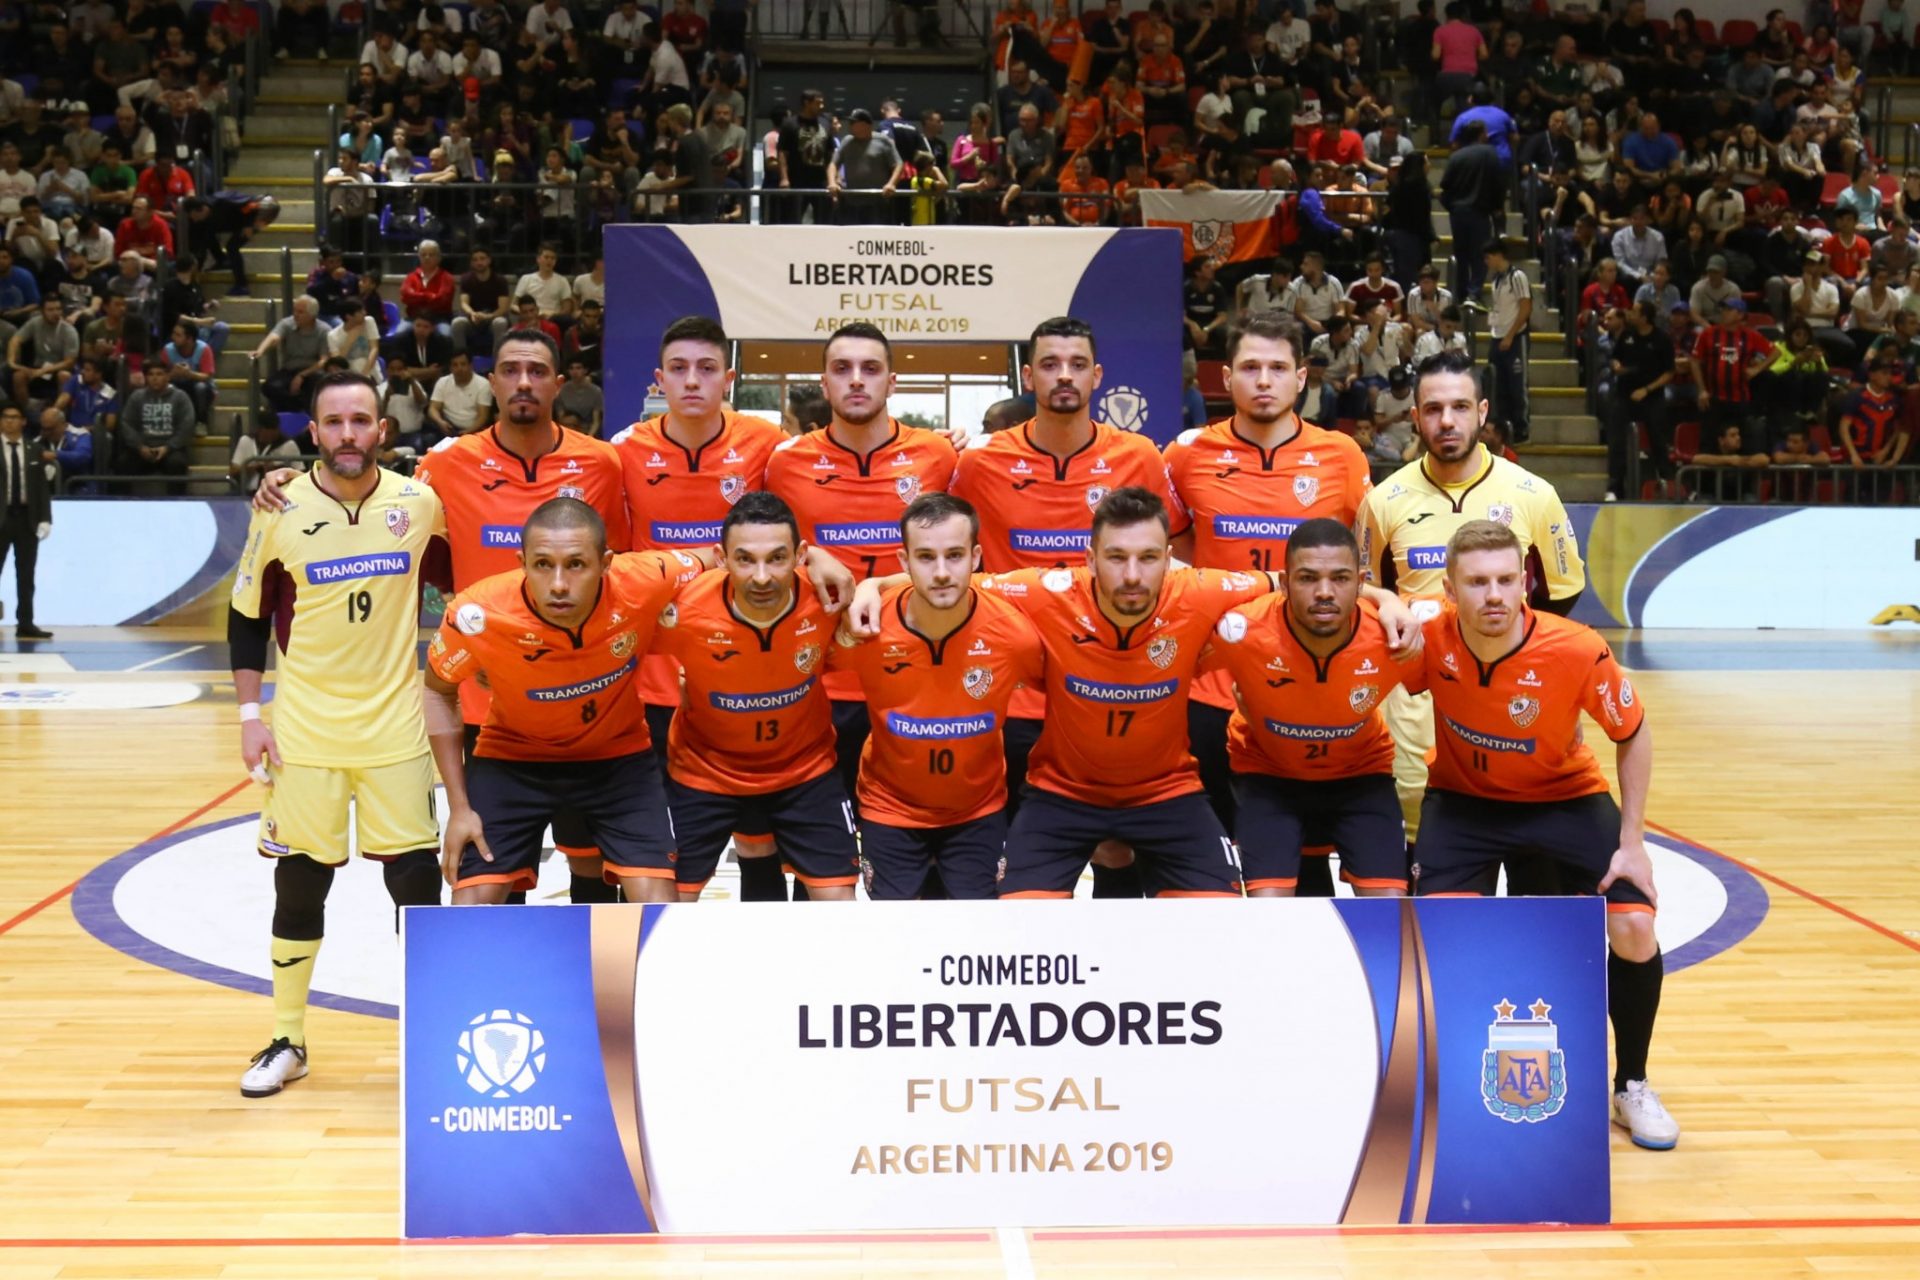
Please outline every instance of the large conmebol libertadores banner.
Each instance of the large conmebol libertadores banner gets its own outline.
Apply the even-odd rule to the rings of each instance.
[[[620,224],[605,229],[608,337],[604,369],[608,422],[623,424],[639,418],[657,361],[659,337],[674,320],[693,313],[717,318],[733,339],[822,341],[839,325],[871,321],[896,342],[1023,342],[1040,321],[1067,313],[1093,326],[1105,377],[1093,405],[1095,417],[1165,443],[1181,431],[1181,237],[1177,231],[1153,229],[759,226]]]
[[[1599,899],[1396,900],[1237,902],[920,903],[908,908],[617,906],[542,909],[424,908],[406,911],[403,1037],[404,1232],[413,1238],[524,1233],[738,1232],[997,1225],[1606,1221],[1609,1213],[1604,911]]]

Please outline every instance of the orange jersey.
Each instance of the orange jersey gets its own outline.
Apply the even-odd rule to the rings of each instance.
[[[598,602],[579,628],[570,630],[545,621],[527,600],[524,572],[518,569],[484,579],[456,596],[429,646],[428,664],[437,676],[462,686],[484,673],[492,696],[474,754],[518,761],[602,760],[649,750],[652,744],[642,705],[631,689],[640,658],[652,643],[660,615],[679,587],[701,574],[701,562],[680,552],[648,552],[619,555],[605,573]]]
[[[1526,608],[1518,623],[1526,632],[1520,648],[1491,664],[1483,664],[1467,649],[1456,612],[1450,605],[1426,624],[1422,664],[1405,682],[1410,691],[1430,690],[1433,695],[1437,755],[1430,771],[1430,786],[1490,799],[1539,803],[1603,793],[1609,788],[1591,749],[1582,740],[1580,712],[1585,710],[1616,743],[1631,738],[1643,726],[1644,706],[1604,639],[1583,624]]]
[[[1322,660],[1308,651],[1293,628],[1284,596],[1275,593],[1223,614],[1203,668],[1223,674],[1240,692],[1228,729],[1229,760],[1233,771],[1312,781],[1392,773],[1393,744],[1379,708],[1385,697],[1420,660],[1416,657],[1404,666],[1393,659],[1374,604],[1361,599],[1356,631],[1345,646]]]
[[[1267,575],[1188,569],[1169,571],[1154,609],[1132,627],[1120,628],[1099,611],[1089,568],[1032,570],[976,578],[976,584],[1019,605],[1033,621],[1046,651],[1046,722],[1029,762],[1028,781],[1035,786],[1088,804],[1120,808],[1159,802],[1202,789],[1189,745],[1186,696],[1202,653],[1219,618],[1230,609],[1270,592]]]
[[[907,622],[905,605],[912,588],[903,586],[884,597],[880,635],[864,642],[844,637],[829,657],[833,666],[856,673],[869,706],[872,729],[861,754],[858,793],[861,815],[889,825],[918,828],[953,826],[1003,809],[1007,799],[1003,731],[1012,695],[1019,684],[1038,684],[1044,667],[1043,648],[1034,627],[1019,608],[991,594],[973,591],[967,619],[940,642],[929,641]]]
[[[1237,434],[1232,417],[1183,433],[1164,450],[1170,480],[1192,521],[1195,566],[1225,569],[1250,568],[1284,573],[1286,539],[1304,520],[1326,516],[1351,527],[1371,485],[1369,464],[1351,437],[1298,420],[1298,431],[1288,442],[1266,450]],[[1204,704],[1231,709],[1234,705],[1226,679],[1208,675],[1196,688],[1195,697]]]
[[[793,604],[777,621],[761,629],[734,612],[728,572],[714,569],[695,579],[662,611],[654,649],[678,659],[684,671],[684,695],[668,737],[668,772],[680,783],[709,792],[760,794],[807,782],[836,765],[836,735],[818,673],[836,625],[819,604],[805,573],[795,573]]]
[[[1061,208],[1072,222],[1087,225],[1097,225],[1105,215],[1108,202],[1102,199],[1063,199]],[[1063,196],[1096,196],[1106,194],[1109,189],[1107,181],[1097,176],[1090,177],[1084,186],[1077,179],[1072,169],[1068,169],[1059,179],[1059,190]]]
[[[572,496],[592,505],[606,523],[609,547],[620,552],[632,545],[617,453],[606,442],[555,426],[558,442],[548,453],[525,460],[502,445],[497,427],[443,441],[417,462],[415,478],[433,487],[445,506],[455,590],[460,591],[488,577],[518,569],[522,525],[535,508],[554,497]],[[461,684],[462,719],[471,724],[484,724],[487,713],[487,692],[478,683]]]
[[[795,512],[803,539],[830,552],[860,580],[898,570],[899,521],[907,505],[922,492],[946,491],[951,481],[956,461],[953,447],[942,435],[896,422],[885,443],[863,455],[844,447],[827,427],[781,441],[767,465],[765,488],[783,499]],[[859,679],[851,672],[833,671],[826,678],[827,693],[835,700],[859,700]]]
[[[1096,421],[1092,440],[1071,455],[1061,459],[1034,444],[1032,421],[999,432],[973,437],[960,455],[950,492],[969,501],[979,514],[984,569],[989,573],[1083,564],[1089,546],[1092,511],[1111,489],[1127,486],[1145,487],[1167,502],[1172,531],[1177,534],[1186,526],[1186,515],[1168,479],[1165,464],[1151,440]],[[1016,698],[1011,714],[1018,718],[1039,718],[1046,706],[1041,695],[1029,689]]]
[[[718,546],[720,525],[740,494],[761,487],[769,456],[786,435],[775,425],[759,418],[723,410],[720,434],[697,450],[688,450],[666,435],[664,416],[636,423],[616,435],[612,442],[622,465],[628,515],[634,548],[664,550],[692,546]],[[670,658],[655,653],[643,659],[638,686],[642,700],[652,705],[673,706],[680,702],[678,667]]]
[[[1066,117],[1065,135],[1061,142],[1061,153],[1068,156],[1091,144],[1105,123],[1105,105],[1098,96],[1089,94],[1077,99],[1070,98],[1065,101]]]

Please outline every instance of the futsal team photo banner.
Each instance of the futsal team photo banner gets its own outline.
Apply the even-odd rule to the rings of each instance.
[[[717,910],[696,905],[557,907],[530,912],[411,907],[404,912],[402,1035],[403,1232],[412,1239],[523,1234],[739,1233],[994,1226],[1607,1222],[1610,1210],[1604,908],[1599,899],[1080,902],[1073,905],[931,902],[905,909]]]
[[[660,336],[674,320],[692,313],[716,318],[734,340],[823,342],[841,325],[861,321],[877,325],[895,344],[1024,341],[1040,321],[1071,314],[1092,325],[1105,378],[1093,404],[1094,417],[1165,443],[1181,431],[1182,234],[1168,229],[1053,229],[1026,237],[991,228],[791,226],[760,235],[758,228],[715,225],[618,224],[605,229],[608,329],[605,389],[609,422],[638,420],[657,361]]]

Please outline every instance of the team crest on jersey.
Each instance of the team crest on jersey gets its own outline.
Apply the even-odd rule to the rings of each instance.
[[[1350,692],[1349,699],[1350,708],[1354,714],[1366,714],[1376,706],[1380,699],[1380,689],[1371,683],[1355,686]]]
[[[677,626],[678,620],[677,606],[670,602],[662,610],[658,619],[658,624],[663,628],[671,629]]]
[[[1490,504],[1487,511],[1487,518],[1491,521],[1504,525],[1509,526],[1513,523],[1516,513],[1512,505],[1508,504]]]
[[[571,485],[560,485],[557,490],[558,497],[585,501],[586,497],[584,489],[580,487]]]
[[[486,614],[483,608],[475,603],[467,603],[462,605],[455,611],[454,622],[457,629],[466,635],[477,635],[482,633],[486,626]]]
[[[1087,487],[1085,498],[1089,510],[1096,508],[1109,492],[1108,487],[1096,485]]]
[[[1311,506],[1317,497],[1319,490],[1318,476],[1298,475],[1293,478],[1292,484],[1294,496],[1302,506]]]
[[[385,511],[385,523],[390,532],[397,538],[404,538],[411,526],[410,516],[407,510],[401,507],[391,507]]]
[[[731,504],[736,503],[739,498],[745,490],[746,486],[744,478],[738,475],[730,474],[722,477],[720,483],[720,493],[724,500]]]
[[[964,673],[963,684],[966,692],[975,699],[984,699],[991,689],[993,681],[993,673],[990,668],[982,666],[968,668]]]
[[[624,659],[632,653],[637,645],[637,634],[632,631],[625,631],[614,637],[610,645],[611,656],[616,659]]]
[[[818,663],[822,652],[820,646],[810,644],[799,647],[794,656],[795,666],[804,674],[811,674]]]
[[[1507,709],[1510,717],[1516,725],[1522,728],[1529,727],[1537,718],[1541,709],[1539,700],[1524,696],[1516,696],[1509,701]]]
[[[1163,670],[1167,669],[1176,658],[1178,651],[1178,642],[1173,636],[1163,636],[1152,640],[1147,649],[1147,656],[1154,666]]]
[[[1619,692],[1619,700],[1622,707],[1631,708],[1634,704],[1635,695],[1629,679],[1623,676],[1620,683]]]
[[[911,503],[919,494],[921,490],[921,483],[919,477],[914,474],[907,474],[896,477],[895,482],[896,493],[902,503]]]

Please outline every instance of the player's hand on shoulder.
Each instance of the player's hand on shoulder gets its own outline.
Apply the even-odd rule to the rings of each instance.
[[[807,547],[804,566],[822,606],[829,613],[838,612],[847,607],[853,598],[856,584],[852,573],[830,553],[817,546]]]
[[[466,847],[471,843],[485,863],[495,860],[485,839],[482,820],[470,805],[450,812],[443,836],[441,867],[445,879],[450,886],[456,881],[460,864]]]
[[[1653,864],[1642,839],[1623,843],[1611,860],[1607,874],[1598,884],[1597,892],[1604,894],[1615,881],[1623,879],[1640,889],[1646,896],[1650,904],[1657,907],[1657,894],[1654,883]]]
[[[883,616],[882,605],[883,593],[878,579],[867,579],[855,588],[843,623],[850,634],[860,639],[869,639],[879,634]]]
[[[1399,661],[1405,661],[1421,652],[1424,644],[1424,636],[1422,624],[1408,604],[1390,595],[1378,601],[1378,613],[1389,648],[1390,656]]]
[[[284,493],[285,487],[301,473],[295,468],[281,467],[263,475],[251,503],[252,510],[267,513],[278,513],[287,509],[290,504]]]

